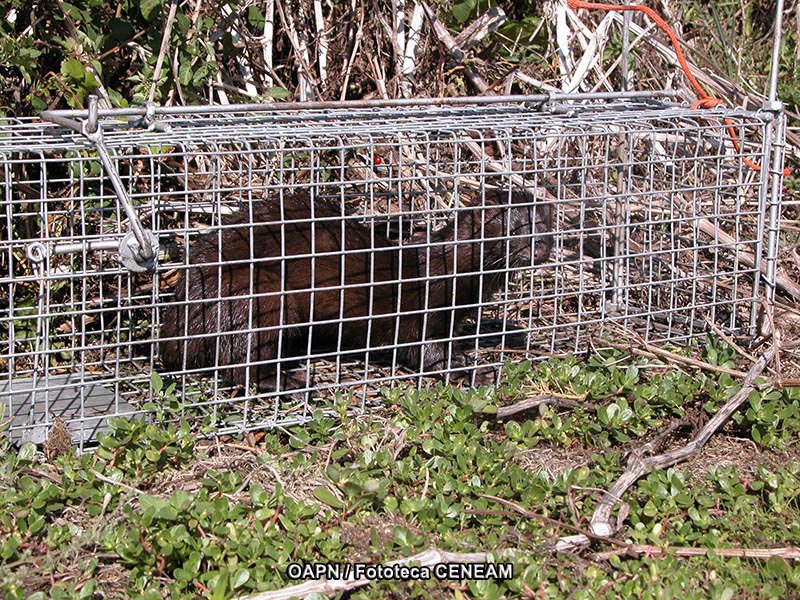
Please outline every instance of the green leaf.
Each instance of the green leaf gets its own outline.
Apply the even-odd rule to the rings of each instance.
[[[87,15],[82,11],[74,5],[66,2],[61,2],[60,6],[63,11],[73,19],[77,21],[81,21],[85,19]]]
[[[163,380],[158,372],[154,370],[151,375],[151,385],[153,392],[157,395],[163,388]]]
[[[25,442],[20,448],[18,452],[17,457],[20,462],[29,462],[35,458],[36,452],[36,445],[31,442]]]
[[[153,519],[162,520],[175,520],[178,515],[177,510],[167,501],[161,498],[144,494],[139,497],[139,502],[143,512],[148,515]]]
[[[395,526],[392,531],[393,540],[402,547],[411,547],[413,543],[413,539],[412,535],[409,530],[404,527]]]
[[[95,597],[95,593],[97,584],[96,580],[91,579],[87,581],[81,586],[78,598],[83,599],[90,599]]]
[[[790,569],[788,564],[783,558],[777,557],[772,557],[767,560],[765,567],[765,571],[773,577],[784,577],[789,573]]]
[[[250,578],[250,574],[249,570],[245,569],[241,569],[232,576],[231,581],[231,588],[236,589],[242,587]]]
[[[730,587],[726,587],[721,593],[719,596],[719,600],[731,600],[734,596],[736,589]]]
[[[468,0],[456,4],[452,7],[451,11],[454,17],[461,23],[465,22],[470,16],[476,5],[476,0]]]
[[[192,68],[190,63],[186,62],[181,64],[179,68],[178,77],[179,83],[184,86],[186,86],[191,82],[192,78]]]
[[[201,64],[192,75],[192,84],[197,87],[202,86],[205,82],[211,70],[213,63],[206,62]]]
[[[314,489],[313,494],[315,498],[327,505],[335,509],[343,509],[346,505],[340,500],[325,486],[319,486]]]
[[[373,494],[377,493],[380,488],[380,480],[373,478],[369,478],[364,481],[363,488],[364,492],[368,494]]]
[[[253,28],[259,31],[263,30],[266,19],[262,11],[258,6],[254,5],[249,5],[247,12],[247,18],[249,22]]]
[[[163,0],[140,0],[139,7],[143,17],[149,22],[152,22],[157,16],[162,7]]]
[[[84,81],[85,72],[82,63],[75,58],[69,57],[61,63],[61,74],[67,77],[74,81]]]
[[[126,108],[129,104],[126,98],[121,94],[115,90],[107,87],[106,90],[108,94],[109,100],[114,107],[121,108]]]

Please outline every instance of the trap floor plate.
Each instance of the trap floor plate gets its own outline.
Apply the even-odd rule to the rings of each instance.
[[[92,381],[78,375],[56,375],[45,378],[28,378],[0,381],[0,397],[6,397],[3,420],[12,419],[9,435],[12,442],[21,443],[29,441],[42,445],[48,437],[54,419],[59,416],[66,424],[74,443],[80,446],[94,442],[98,433],[109,431],[107,418],[137,412],[133,406],[104,387],[101,381]]]

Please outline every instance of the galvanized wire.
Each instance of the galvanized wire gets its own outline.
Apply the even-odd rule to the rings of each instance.
[[[773,112],[717,108],[697,110],[649,97],[598,99],[538,97],[515,103],[325,107],[258,110],[248,107],[150,111],[150,121],[128,121],[135,113],[99,111],[104,145],[139,221],[158,238],[161,246],[155,271],[135,274],[119,263],[118,248],[132,225],[89,140],[74,128],[35,120],[6,120],[0,128],[0,147],[5,191],[0,206],[0,301],[9,307],[0,317],[0,402],[14,418],[11,435],[41,441],[54,414],[64,415],[78,443],[88,444],[109,415],[139,414],[150,403],[175,403],[171,410],[213,414],[221,433],[306,421],[314,409],[341,393],[361,411],[382,398],[382,387],[402,384],[423,385],[436,378],[459,382],[519,360],[588,352],[596,340],[626,330],[652,343],[683,343],[715,326],[733,335],[753,336],[757,302],[765,283],[761,260],[776,258],[778,217],[779,171],[755,172],[744,165],[745,157],[769,166],[782,141],[781,117]],[[440,318],[429,302],[437,285],[453,278],[430,272],[431,257],[449,247],[438,232],[450,222],[485,219],[484,197],[493,190],[523,187],[534,193],[537,211],[549,206],[551,253],[539,263],[475,262],[480,287],[493,272],[501,283],[496,294],[454,303],[471,314],[464,324],[452,321],[434,340],[446,349],[442,364],[426,366],[417,348],[431,340],[405,338],[404,324],[416,313],[423,330]],[[311,206],[332,206],[335,213],[276,223],[281,251],[260,257],[259,225],[251,220],[263,203],[280,203],[291,197],[309,198]],[[243,326],[231,329],[218,314],[200,331],[187,328],[185,316],[202,303],[216,307],[231,297],[241,304]],[[288,313],[289,292],[317,295],[336,292],[341,310],[332,316]],[[310,276],[307,287],[287,290],[287,250],[313,266],[332,270],[325,286]],[[207,340],[206,362],[164,356],[165,319],[179,319],[173,347],[187,353],[194,340]],[[421,294],[414,309],[399,301],[387,314],[376,296],[392,286]],[[422,257],[415,277],[398,267],[388,276],[373,270],[388,255]],[[294,374],[294,389],[270,390],[256,375],[267,366]],[[186,279],[201,265],[214,277],[206,298],[187,295]],[[371,268],[362,283],[347,278],[345,263],[366,250]],[[365,230],[369,244],[350,249],[317,243],[317,236],[351,237]],[[543,237],[509,231],[500,238],[507,248],[526,240],[537,248]],[[325,346],[308,336],[297,342],[296,329],[339,332]],[[286,233],[304,227],[314,236],[304,254]],[[283,308],[278,324],[266,323],[261,307],[272,298]],[[476,224],[471,241],[483,252],[497,240]],[[366,291],[363,311],[344,315],[344,300]],[[244,283],[238,291],[224,290],[224,279],[234,270]],[[244,353],[225,361],[228,339],[240,340]],[[226,373],[240,368],[246,384],[235,390]],[[246,252],[231,256],[231,241],[244,235]],[[60,115],[81,127],[81,111]],[[275,340],[267,352],[253,343],[261,338]],[[732,120],[740,145],[732,145],[727,120]],[[387,322],[391,335],[372,344]],[[352,335],[361,322],[367,327],[364,339]],[[292,347],[294,365],[278,358]],[[402,357],[419,355],[417,368]],[[766,270],[768,292],[775,270]],[[264,284],[267,273],[279,283]]]

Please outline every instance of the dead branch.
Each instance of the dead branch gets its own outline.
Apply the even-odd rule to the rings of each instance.
[[[734,339],[725,332],[716,324],[710,318],[706,317],[705,320],[710,329],[715,335],[721,339],[732,348],[741,356],[750,362],[754,362],[758,359],[752,354],[743,349]]]
[[[370,65],[372,69],[375,82],[379,94],[382,99],[389,99],[386,83],[385,73],[377,56],[372,55]]]
[[[603,18],[590,39],[578,63],[574,68],[568,81],[565,81],[562,87],[564,92],[569,93],[578,91],[586,86],[586,75],[589,70],[593,70],[599,68],[599,64],[602,57],[603,51],[612,20],[610,12]],[[601,76],[601,80],[605,80],[606,76]]]
[[[551,25],[555,44],[554,49],[558,62],[559,69],[562,79],[565,79],[573,69],[574,65],[571,53],[569,50],[569,34],[570,30],[566,21],[566,3],[560,2],[547,2],[544,6],[544,17]]]
[[[314,10],[316,33],[318,45],[318,64],[320,84],[323,91],[325,90],[327,77],[328,49],[329,45],[322,8],[322,4],[321,0],[314,0]]]
[[[468,50],[476,45],[483,39],[504,24],[507,20],[505,13],[500,7],[491,7],[476,20],[455,36],[455,44],[462,50]]]
[[[518,504],[506,499],[493,495],[478,493],[478,496],[495,501],[500,504],[510,509],[515,513],[526,518],[538,520],[546,524],[579,534],[573,537],[585,539],[588,545],[589,540],[598,541],[626,549],[629,544],[619,539],[605,536],[601,536],[571,524],[565,523],[557,519],[528,510]],[[497,514],[496,511],[486,510],[471,510],[470,514]],[[560,541],[566,538],[559,538],[559,542],[552,546],[551,551],[558,552],[564,550],[563,545],[559,545]]]
[[[540,395],[527,398],[512,405],[499,407],[496,414],[496,418],[501,419],[508,418],[516,414],[536,408],[543,405],[548,405],[558,408],[562,407],[577,408],[582,408],[594,412],[594,407],[577,401],[573,399],[548,395]]]
[[[424,11],[422,6],[418,2],[414,2],[414,8],[408,28],[408,33],[402,59],[400,71],[401,75],[400,80],[400,87],[403,97],[411,97],[413,93],[409,79],[416,72],[416,59],[417,47],[420,41],[424,22]]]
[[[262,53],[265,69],[263,76],[265,85],[268,89],[274,86],[274,82],[271,73],[273,69],[273,50],[274,22],[275,0],[265,0],[264,10],[265,16],[263,35],[261,39]]]
[[[739,378],[744,378],[748,375],[741,371],[721,366],[711,364],[692,357],[685,356],[659,348],[653,345],[643,341],[638,342],[642,349],[632,347],[630,343],[619,343],[611,341],[605,339],[593,338],[592,343],[597,346],[607,346],[621,350],[627,350],[634,354],[640,355],[646,358],[653,358],[660,357],[670,362],[693,367],[703,370],[712,372],[723,373]]]
[[[424,1],[422,5],[427,17],[436,36],[443,45],[453,59],[460,62],[464,57],[463,51],[459,48],[454,39],[450,34],[446,27],[439,21],[436,15]]]
[[[387,24],[382,14],[381,17],[381,22],[386,33],[390,36],[393,47],[396,68],[398,72],[402,69],[403,56],[406,44],[405,5],[405,0],[391,0],[391,25]]]
[[[354,62],[357,55],[363,34],[363,28],[365,17],[363,5],[360,12],[358,27],[354,27],[352,20],[348,25],[348,38],[352,37],[352,48],[350,53],[347,57],[345,62],[343,82],[341,87],[340,96],[340,100],[345,100],[350,77]],[[354,16],[357,8],[357,0],[351,0],[351,12]]]
[[[211,38],[222,37],[223,33],[222,27],[225,26],[234,46],[243,47],[241,32],[242,28],[239,15],[228,4],[221,7],[221,12],[224,17],[223,21],[217,30]],[[235,91],[253,99],[258,96],[258,91],[253,83],[254,79],[251,64],[246,60],[244,55],[240,54],[235,59],[244,85],[244,89],[238,89]],[[216,77],[219,88],[222,90],[231,87],[224,84],[222,80],[221,72],[218,71]],[[223,99],[223,105],[229,102],[222,92],[220,95]]]
[[[532,77],[524,73],[518,71],[514,71],[512,76],[521,82],[532,86],[545,92],[552,93],[557,93],[560,91],[557,87]]]
[[[448,52],[453,60],[460,64],[463,60],[465,55],[463,50],[446,28],[439,20],[427,4],[423,3],[422,5],[430,22],[433,32]],[[488,82],[468,65],[464,65],[464,73],[468,81],[483,94],[488,95],[494,95]]]
[[[167,105],[173,104],[172,103],[176,92],[181,104],[186,104],[185,99],[180,81],[179,68],[179,57],[180,49],[176,47],[172,55],[171,62],[171,66],[174,83],[174,88],[169,90],[167,97]]]
[[[637,458],[642,458],[655,451],[665,443],[668,437],[681,427],[685,425],[693,419],[695,415],[687,415],[679,419],[674,419],[660,432],[653,438],[641,446],[632,451],[632,455],[636,455]]]
[[[691,557],[707,557],[711,553],[717,556],[728,558],[762,559],[777,558],[796,560],[800,559],[800,548],[789,546],[777,548],[702,548],[669,546],[663,547],[649,545],[631,544],[627,548],[611,550],[594,554],[593,558],[604,560],[614,556],[648,556],[663,557],[668,556]]]
[[[90,473],[99,480],[103,482],[120,488],[139,495],[143,495],[145,493],[137,488],[131,486],[120,481],[117,481],[100,473],[95,470],[91,470]]]
[[[284,29],[293,49],[298,71],[298,80],[299,84],[298,97],[301,102],[312,100],[318,97],[318,92],[314,77],[311,71],[310,57],[306,40],[307,32],[305,15],[299,2],[294,6],[284,7],[282,2],[276,2],[279,14],[284,25]]]
[[[412,93],[411,83],[405,75],[403,70],[405,50],[407,45],[406,38],[406,33],[405,0],[392,0],[391,5],[391,26],[387,25],[383,17],[381,20],[384,28],[390,36],[392,42],[395,66],[398,77],[398,89],[402,97],[410,97]]]
[[[153,102],[164,59],[169,50],[171,30],[175,19],[178,4],[177,0],[173,0],[170,4],[169,11],[165,23],[161,46],[157,58],[153,74],[153,78],[148,95],[148,101]]]
[[[611,518],[611,512],[627,489],[631,487],[639,478],[655,469],[662,469],[683,461],[694,455],[705,445],[708,440],[748,398],[751,391],[755,389],[754,381],[774,358],[781,348],[776,344],[764,353],[751,368],[742,383],[742,387],[709,421],[688,444],[680,448],[655,456],[644,458],[635,453],[630,456],[626,470],[617,481],[603,496],[593,514],[590,527],[591,531],[598,535],[611,535],[614,530]]]

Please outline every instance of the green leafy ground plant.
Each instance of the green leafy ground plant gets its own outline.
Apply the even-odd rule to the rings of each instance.
[[[0,587],[7,599],[116,597],[229,598],[297,584],[286,575],[289,563],[382,563],[436,547],[453,552],[485,551],[514,565],[510,580],[375,582],[350,597],[500,598],[505,597],[776,598],[792,596],[800,587],[800,565],[779,556],[760,560],[716,554],[721,551],[800,546],[800,463],[797,459],[797,391],[765,388],[752,394],[748,407],[695,458],[679,467],[649,473],[627,493],[619,541],[653,549],[630,554],[600,540],[579,554],[553,554],[552,543],[576,529],[585,529],[601,495],[623,471],[628,453],[654,437],[668,423],[691,414],[708,415],[740,387],[731,377],[684,371],[660,362],[637,360],[612,350],[585,360],[570,358],[511,367],[507,381],[497,389],[465,390],[436,385],[420,390],[386,389],[384,409],[353,417],[341,409],[335,420],[319,410],[306,426],[265,432],[254,445],[233,438],[201,440],[196,433],[207,424],[186,419],[166,426],[118,419],[93,453],[43,462],[32,444],[14,447],[5,442],[0,468]],[[496,409],[535,393],[574,398],[575,408],[545,407],[504,420],[495,418]],[[714,340],[702,351],[706,360],[728,365],[733,354]],[[677,431],[671,445],[680,445],[692,432],[690,424]],[[685,548],[706,549],[704,556],[681,556]]]

